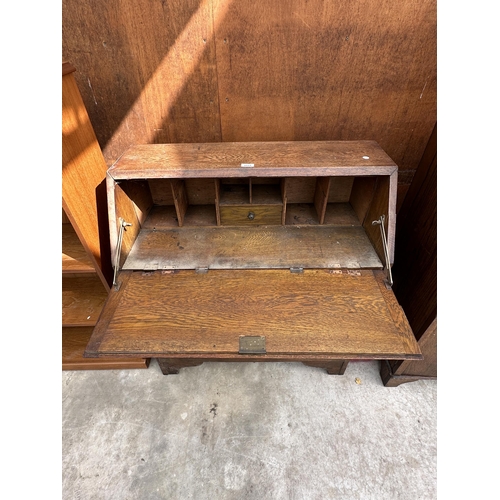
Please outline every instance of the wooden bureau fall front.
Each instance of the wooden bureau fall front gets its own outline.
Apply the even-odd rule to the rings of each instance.
[[[423,358],[406,318],[390,287],[390,267],[394,260],[394,249],[397,166],[375,141],[322,141],[318,142],[268,142],[140,145],[131,148],[107,171],[107,182],[111,245],[115,272],[113,286],[86,350],[85,357],[110,356],[156,358],[164,374],[208,361],[298,361],[325,369],[332,374],[342,374],[349,359],[419,359]]]

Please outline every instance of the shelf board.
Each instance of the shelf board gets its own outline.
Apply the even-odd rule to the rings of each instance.
[[[353,209],[349,203],[328,203],[325,216],[324,226],[357,226],[362,227]],[[319,223],[317,211],[312,203],[295,203],[291,204],[287,204],[286,215],[286,225],[318,225]]]
[[[95,269],[91,260],[79,239],[72,225],[68,223],[62,224],[62,273],[86,273],[95,272]]]
[[[62,282],[62,325],[75,327],[84,326],[94,326],[96,323],[107,297],[107,293],[102,283],[97,275],[69,277],[63,275]]]
[[[268,225],[249,227],[228,226],[214,227],[188,227],[159,230],[141,230],[123,266],[123,270],[180,269],[195,269],[199,268],[222,269],[284,269],[293,267],[312,268],[355,268],[382,269],[383,265],[374,250],[362,226],[349,226],[299,225],[284,226]]]
[[[139,369],[144,368],[148,368],[150,362],[149,358],[116,358],[112,357],[106,358],[84,358],[83,354],[93,332],[93,327],[62,327],[62,370],[69,370],[130,369],[134,368]]]

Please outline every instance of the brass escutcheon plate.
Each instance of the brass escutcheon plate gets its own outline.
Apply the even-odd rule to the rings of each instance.
[[[266,336],[239,336],[239,354],[266,354]]]

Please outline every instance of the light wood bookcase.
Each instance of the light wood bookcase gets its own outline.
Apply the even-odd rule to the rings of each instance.
[[[137,368],[147,368],[149,360],[140,357],[124,359],[109,356],[98,359],[83,358],[83,354],[110,291],[112,272],[110,261],[107,226],[105,181],[106,165],[73,75],[75,69],[70,63],[63,63],[62,68],[62,272],[62,370]]]

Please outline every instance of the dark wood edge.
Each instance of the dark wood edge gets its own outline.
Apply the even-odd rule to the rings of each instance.
[[[411,213],[413,204],[429,172],[429,167],[435,162],[437,162],[437,122],[436,122],[421,159],[415,173],[410,185],[411,186],[404,198],[402,205],[398,214],[398,223],[399,227],[403,227],[404,222],[409,213]]]
[[[100,345],[106,333],[108,327],[121,300],[121,291],[125,289],[133,271],[123,271],[118,274],[117,281],[119,285],[119,289],[117,290],[112,286],[102,312],[98,320],[88,344],[83,355],[84,358],[94,358],[103,356],[117,357],[113,354],[104,354],[98,353]],[[152,356],[146,356],[134,354],[128,357],[150,358]]]
[[[87,347],[88,357],[121,357],[126,358],[128,357],[182,359],[197,359],[207,361],[262,362],[282,361],[287,362],[329,361],[348,359],[352,361],[373,360],[419,360],[424,358],[421,354],[398,354],[381,352],[376,354],[370,353],[365,354],[355,353],[317,353],[311,352],[307,354],[274,353],[270,354],[252,355],[232,353],[182,353],[126,351],[126,352],[115,351],[111,352],[98,352],[99,345],[92,345],[92,353],[89,348],[91,343]],[[100,327],[105,330],[106,326],[103,327],[100,319],[97,324],[96,329]]]
[[[389,255],[390,265],[394,265],[395,242],[396,220],[397,193],[398,179],[398,172],[397,170],[391,174],[389,178],[389,190],[387,231],[387,242]]]
[[[62,76],[64,76],[71,73],[76,71],[76,68],[70,63],[66,61],[63,61],[62,64]]]
[[[325,369],[329,375],[342,375],[344,374],[349,361],[340,359],[338,360],[334,360],[326,362],[316,361],[318,362],[303,362],[304,365],[309,366],[315,368]]]
[[[179,374],[180,369],[185,368],[199,366],[205,362],[202,360],[193,360],[185,359],[187,360],[182,360],[167,358],[157,358],[158,364],[164,376],[165,375]]]
[[[392,290],[386,287],[386,271],[373,270],[373,273],[378,284],[381,294],[385,301],[392,318],[401,335],[401,338],[404,349],[407,354],[403,359],[412,359],[419,360],[424,359],[407,318],[402,308],[399,304]],[[395,359],[394,357],[392,358],[381,358],[384,359]]]
[[[384,387],[396,387],[404,383],[414,382],[420,380],[437,380],[437,377],[422,376],[412,375],[394,375],[391,368],[390,364],[386,361],[381,363],[380,374]]]
[[[114,180],[153,179],[158,178],[162,179],[166,177],[171,178],[248,178],[250,174],[244,169],[229,167],[209,168],[199,167],[199,169],[163,169],[145,164],[140,168],[127,168],[124,172],[120,172],[120,165],[115,164],[107,170]],[[398,170],[396,166],[374,166],[370,167],[364,166],[334,167],[273,167],[268,166],[254,168],[251,177],[293,177],[362,176],[380,176],[391,175]]]
[[[74,371],[79,370],[83,371],[96,370],[110,370],[114,369],[118,370],[125,369],[147,369],[150,364],[150,359],[135,358],[131,358],[125,361],[124,359],[105,359],[102,358],[98,359],[84,359],[81,361],[62,361],[62,371]]]

